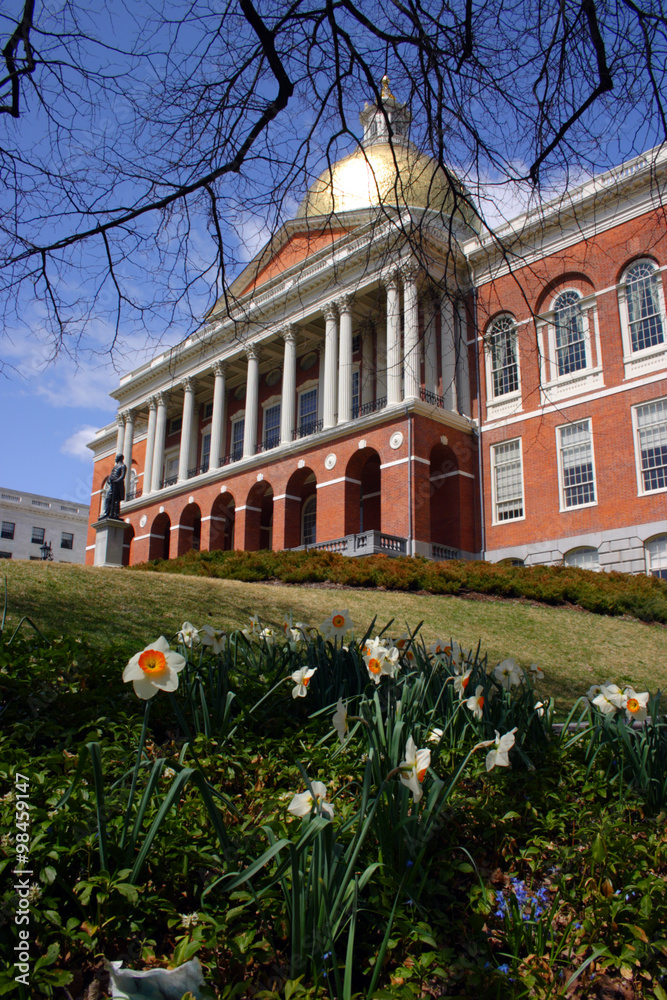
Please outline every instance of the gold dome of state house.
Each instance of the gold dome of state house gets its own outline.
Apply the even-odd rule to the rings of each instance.
[[[445,222],[456,214],[458,221],[470,223],[473,213],[463,188],[454,177],[448,175],[434,159],[421,153],[411,144],[381,142],[361,148],[354,153],[340,160],[324,171],[310,188],[299,209],[297,218],[334,215],[381,207],[392,209],[417,208],[431,210],[441,214]]]

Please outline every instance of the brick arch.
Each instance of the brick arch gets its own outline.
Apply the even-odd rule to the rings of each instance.
[[[182,510],[178,525],[177,538],[177,548],[176,555],[180,556],[191,550],[199,551],[201,544],[201,528],[202,522],[201,509],[195,501],[187,504]]]
[[[349,460],[345,472],[345,534],[355,534],[362,531],[373,530],[381,530],[381,459],[379,453],[371,446],[356,451]]]
[[[312,468],[305,466],[293,473],[288,480],[285,488],[284,511],[282,518],[283,540],[281,548],[293,548],[303,544],[302,529],[302,518],[304,506],[313,496],[317,497],[317,480],[316,475]],[[321,540],[318,534],[316,540]]]
[[[171,533],[171,522],[168,513],[164,512],[157,515],[153,521],[150,530],[149,548],[148,555],[149,560],[156,559],[169,559],[170,555]]]
[[[646,260],[652,262],[656,267],[660,267],[660,263],[652,252],[639,252],[628,257],[617,271],[614,280],[616,284],[620,284],[624,279],[625,272],[634,264],[640,261]]]
[[[233,495],[228,490],[218,495],[212,504],[209,521],[209,550],[229,550],[234,548],[235,514],[236,503]]]
[[[122,566],[131,566],[132,558],[133,541],[135,536],[135,531],[133,526],[130,524],[126,526],[123,542],[122,559]]]
[[[244,509],[237,511],[236,515],[235,546],[248,551],[256,551],[260,549],[272,548],[273,544],[272,534],[273,528],[273,504],[274,492],[271,484],[266,479],[252,485],[246,497]]]
[[[439,442],[431,448],[429,459],[430,463],[429,478],[429,503],[430,539],[432,544],[457,549],[461,549],[461,479],[458,458],[451,448]]]
[[[552,300],[561,291],[565,291],[570,287],[574,287],[584,295],[594,291],[595,287],[591,279],[587,275],[582,272],[576,271],[569,271],[561,274],[551,279],[541,292],[537,300],[535,310],[538,313],[550,309]],[[578,284],[585,285],[584,289],[577,288]]]

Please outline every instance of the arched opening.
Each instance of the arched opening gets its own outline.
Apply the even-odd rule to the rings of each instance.
[[[246,500],[244,549],[248,551],[255,551],[261,549],[271,549],[273,540],[273,489],[269,483],[262,481],[253,485],[249,492]]]
[[[563,560],[564,564],[566,565],[588,570],[597,571],[601,571],[598,549],[593,547],[583,546],[572,549],[565,554]]]
[[[374,448],[366,447],[356,452],[348,462],[346,470],[345,499],[345,534],[354,534],[371,530],[381,531],[381,481],[380,456]]]
[[[663,534],[650,539],[645,544],[645,552],[648,575],[656,576],[667,580],[667,534]]]
[[[234,545],[235,500],[232,494],[227,491],[218,496],[214,502],[211,511],[210,541],[209,546],[210,550],[222,550],[227,551],[233,549]]]
[[[308,466],[295,471],[289,479],[285,489],[285,499],[284,548],[293,548],[303,545],[314,545],[317,540],[317,503],[316,499],[317,483],[314,471]]]
[[[187,504],[181,515],[178,528],[178,546],[177,555],[182,555],[190,550],[199,551],[201,543],[201,510],[197,503],[193,502]]]
[[[132,545],[135,535],[134,529],[131,525],[127,525],[124,536],[123,544],[122,561],[122,566],[129,566],[131,563],[132,549]]]
[[[444,546],[455,549],[460,549],[461,531],[461,522],[460,476],[457,458],[452,449],[440,442],[432,447],[430,454],[430,539],[432,544]]]
[[[150,560],[157,559],[170,559],[170,553],[171,524],[169,516],[164,512],[157,515],[152,524],[150,532],[149,550],[148,557]]]
[[[101,518],[103,515],[109,490],[109,482],[107,477],[103,482],[101,491],[100,496],[100,500],[99,517]]]

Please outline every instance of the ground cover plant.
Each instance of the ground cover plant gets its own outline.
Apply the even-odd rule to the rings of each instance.
[[[421,628],[378,618],[361,621],[349,608],[336,607],[322,620],[301,621],[293,612],[270,624],[255,613],[242,629],[221,629],[217,623],[184,623],[172,636],[100,646],[81,639],[71,625],[66,636],[44,635],[38,622],[5,620],[0,645],[3,737],[0,766],[3,784],[0,870],[9,873],[28,842],[33,875],[27,897],[32,952],[30,986],[15,983],[13,966],[0,974],[0,995],[91,999],[109,994],[105,957],[137,970],[198,960],[213,996],[285,997],[651,997],[665,998],[667,889],[667,726],[658,691],[607,681],[572,703],[570,721],[580,725],[555,736],[547,666],[490,661],[483,648],[442,635],[428,642]],[[13,943],[18,898],[7,879],[0,905]],[[26,840],[15,831],[27,795]]]

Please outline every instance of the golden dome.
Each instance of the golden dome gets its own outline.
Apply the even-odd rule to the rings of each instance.
[[[443,214],[445,221],[455,212],[459,222],[474,224],[475,214],[469,206],[464,190],[455,180],[458,198],[452,188],[452,183],[443,169],[430,157],[420,153],[414,146],[394,143],[393,148],[387,143],[379,142],[360,149],[327,168],[310,188],[299,208],[297,218],[321,216],[351,212],[377,207],[429,209]]]

